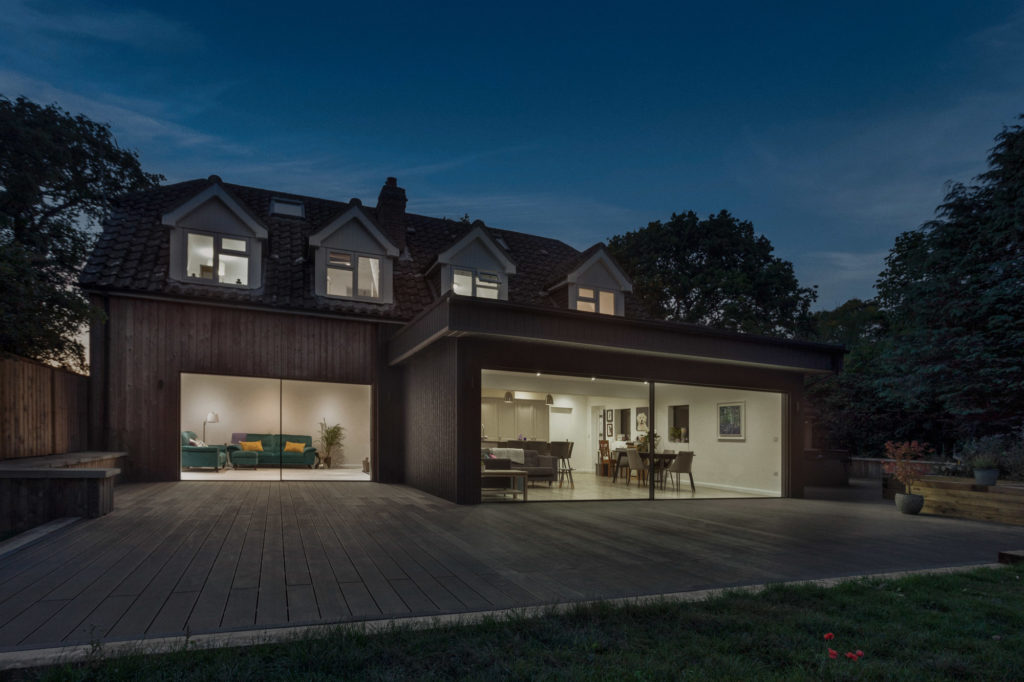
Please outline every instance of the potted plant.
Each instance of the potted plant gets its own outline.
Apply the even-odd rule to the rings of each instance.
[[[991,435],[968,441],[963,448],[963,457],[971,466],[976,484],[990,486],[995,485],[999,477],[1001,457],[1005,449],[1005,441],[1001,436]]]
[[[647,452],[649,443],[648,444],[650,434],[646,433],[639,436],[637,440],[638,448],[639,452]],[[654,449],[656,450],[660,442],[661,438],[657,433],[653,434]]]
[[[922,495],[913,494],[912,487],[928,470],[928,464],[919,460],[932,450],[926,444],[915,441],[895,443],[891,441],[885,443],[885,456],[892,461],[883,464],[883,470],[892,475],[905,487],[906,493],[895,493],[895,505],[902,513],[911,514],[916,514],[920,512],[924,503],[924,499]]]
[[[345,436],[344,429],[340,424],[328,425],[324,417],[320,426],[320,436],[318,442],[318,449],[323,466],[328,469],[332,468],[333,457],[336,452],[341,458],[342,444]]]

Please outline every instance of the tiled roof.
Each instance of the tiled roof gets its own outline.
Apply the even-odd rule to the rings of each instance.
[[[276,308],[365,316],[398,321],[408,321],[438,298],[439,292],[432,290],[424,274],[440,253],[471,230],[473,226],[459,221],[407,213],[405,217],[405,234],[409,258],[395,260],[393,305],[383,305],[317,297],[313,288],[314,264],[308,238],[351,206],[346,203],[225,183],[221,185],[268,228],[269,238],[264,254],[263,288],[246,290],[182,282],[169,278],[169,228],[161,224],[161,216],[211,186],[213,179],[191,180],[122,197],[108,220],[79,280],[86,289],[142,293],[205,300],[243,303]],[[509,276],[509,301],[517,304],[553,306],[554,302],[544,293],[553,273],[571,271],[570,264],[579,264],[595,247],[583,253],[558,240],[524,233],[488,227],[489,234],[504,241],[507,253],[516,264],[517,274]],[[270,215],[271,198],[295,199],[305,204],[304,218]],[[362,206],[362,210],[374,221],[378,220],[374,206]]]

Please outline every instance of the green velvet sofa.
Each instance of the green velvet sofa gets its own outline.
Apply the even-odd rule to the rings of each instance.
[[[227,447],[232,464],[235,468],[254,467],[303,467],[314,468],[319,459],[317,450],[312,446],[312,440],[311,436],[282,434],[260,434],[248,433],[243,440],[250,442],[258,440],[262,443],[263,451],[245,451],[238,445],[233,444]],[[300,442],[304,444],[303,452],[282,452],[286,442]]]
[[[228,456],[224,446],[200,446],[190,445],[190,441],[195,441],[198,437],[193,431],[181,431],[181,468],[213,468],[217,471],[226,467]]]

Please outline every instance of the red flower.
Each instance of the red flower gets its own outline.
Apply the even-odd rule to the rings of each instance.
[[[846,652],[845,657],[852,660],[857,660],[858,658],[857,654],[850,652]]]
[[[858,650],[855,652],[858,657],[862,657],[864,656],[864,652],[862,650]]]
[[[836,659],[839,653],[835,650],[830,648],[828,650],[828,654],[831,660],[832,659]]]
[[[830,640],[834,639],[834,634],[830,632],[824,635],[824,639],[826,640]]]

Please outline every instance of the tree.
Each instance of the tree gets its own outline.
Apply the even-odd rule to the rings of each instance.
[[[951,184],[936,219],[898,237],[877,283],[880,306],[890,319],[892,351],[886,357],[884,377],[876,387],[881,397],[897,401],[913,414],[940,416],[943,427],[959,438],[1009,431],[1020,424],[1024,410],[1024,126],[1016,125],[999,133],[988,159],[989,169],[971,185]]]
[[[752,333],[786,336],[802,335],[808,328],[810,306],[817,297],[814,289],[800,287],[791,264],[772,255],[773,247],[765,236],[755,236],[751,222],[739,220],[724,210],[703,220],[691,211],[683,214],[674,214],[667,223],[656,221],[643,228],[610,238],[607,246],[632,279],[635,295],[650,315],[664,319],[689,322]]]
[[[84,368],[84,349],[74,336],[93,315],[87,301],[77,288],[77,276],[95,239],[89,228],[107,217],[115,196],[155,186],[163,177],[143,172],[136,154],[117,145],[107,124],[96,123],[81,115],[74,116],[54,104],[42,107],[20,96],[13,102],[0,94],[0,351],[75,368]]]
[[[833,310],[816,312],[812,315],[813,329],[808,338],[817,342],[843,344],[849,351],[841,374],[807,378],[806,397],[816,409],[830,444],[857,454],[876,456],[887,440],[902,440],[918,436],[916,432],[903,433],[905,426],[915,428],[917,424],[908,424],[898,404],[881,400],[876,392],[876,383],[882,379],[881,369],[884,364],[881,360],[889,352],[888,319],[874,300],[852,299]]]

